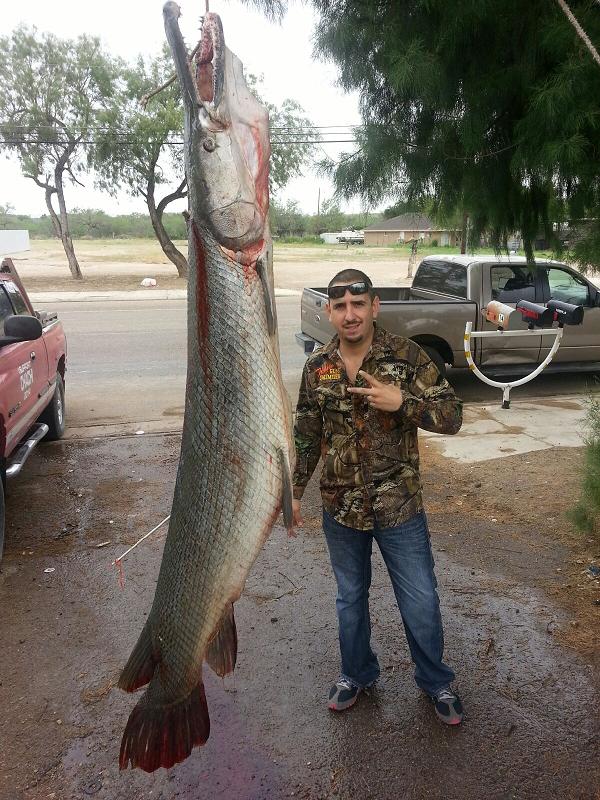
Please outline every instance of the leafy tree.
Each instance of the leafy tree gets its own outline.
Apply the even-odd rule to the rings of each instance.
[[[317,235],[324,232],[335,232],[340,231],[346,227],[346,215],[342,213],[336,198],[325,199],[321,205],[320,214],[311,218],[310,230]]]
[[[271,133],[270,188],[273,195],[286,186],[291,179],[300,175],[313,154],[314,142],[318,141],[318,136],[313,133],[314,128],[309,118],[305,116],[303,108],[295,101],[289,98],[285,99],[280,107],[265,101],[258,92],[258,86],[253,89],[261,101],[268,108]]]
[[[24,176],[31,179],[43,190],[55,234],[62,242],[72,276],[81,280],[82,275],[73,247],[65,196],[65,182],[80,183],[79,178],[86,168],[82,157],[99,111],[105,105],[113,90],[116,64],[102,50],[98,39],[86,36],[73,40],[61,39],[51,34],[38,34],[35,28],[18,27],[10,36],[0,37],[0,139],[9,152],[16,152]]]
[[[283,236],[301,236],[305,234],[307,229],[307,218],[300,210],[298,202],[293,200],[289,200],[281,204],[272,200],[270,208],[270,215],[271,227],[274,235]]]
[[[448,2],[444,0],[312,0],[321,15],[317,33],[317,49],[340,65],[342,86],[360,92],[364,126],[358,130],[359,150],[341,161],[335,172],[336,188],[346,196],[358,194],[375,203],[392,193],[401,201],[416,203],[433,196],[435,213],[444,216],[470,214],[470,237],[475,242],[486,228],[495,247],[502,247],[512,232],[522,231],[527,257],[533,258],[533,241],[542,229],[558,251],[560,247],[554,223],[564,220],[600,219],[600,73],[597,65],[558,4],[542,0],[489,0]],[[570,7],[592,41],[600,42],[600,14],[596,0],[579,0]],[[579,245],[586,253],[587,265],[600,266],[600,229],[597,223],[590,225]]]
[[[123,69],[123,89],[103,116],[104,130],[99,133],[92,160],[99,177],[99,185],[115,195],[123,187],[131,194],[142,196],[147,204],[153,229],[165,255],[174,263],[181,278],[188,275],[187,258],[175,247],[164,222],[165,211],[170,203],[187,196],[187,185],[183,170],[184,160],[181,143],[183,134],[183,111],[178,82],[167,84],[173,73],[173,61],[166,46],[160,55],[148,62],[141,57],[132,65]],[[299,142],[301,129],[310,124],[297,103],[287,98],[279,108],[267,103],[273,130],[270,180],[272,192],[281,188],[300,172],[310,152],[311,145]],[[256,94],[258,80],[250,75],[249,82]],[[166,187],[166,192],[159,200],[157,193],[160,186]],[[140,99],[152,95],[143,107]],[[163,85],[161,92],[153,91]]]
[[[145,199],[153,229],[164,253],[175,266],[180,277],[187,277],[188,267],[186,258],[173,243],[164,226],[163,217],[165,210],[170,203],[188,195],[183,169],[184,158],[181,144],[183,124],[183,110],[178,85],[175,81],[153,96],[143,108],[140,99],[166,82],[173,72],[172,59],[165,48],[159,56],[149,61],[140,56],[134,64],[123,66],[122,87],[111,106],[103,114],[103,128],[98,134],[91,160],[96,170],[100,187],[115,195],[122,189]],[[167,191],[158,199],[157,192],[164,186]]]

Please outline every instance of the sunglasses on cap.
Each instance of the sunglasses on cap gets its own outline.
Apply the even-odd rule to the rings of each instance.
[[[369,292],[371,285],[365,281],[361,281],[343,285],[335,285],[327,288],[327,292],[329,299],[339,299],[343,297],[348,290],[353,295],[360,295]]]

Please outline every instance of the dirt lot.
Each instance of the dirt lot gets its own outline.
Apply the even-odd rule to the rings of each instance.
[[[585,573],[593,559],[600,564],[600,545],[572,535],[563,514],[576,488],[580,450],[567,449],[507,458],[474,466],[459,465],[423,448],[426,491],[446,632],[448,661],[454,666],[468,714],[461,729],[442,727],[413,683],[408,652],[381,560],[377,555],[371,604],[375,644],[384,670],[376,688],[346,715],[333,715],[324,707],[327,690],[338,669],[333,583],[319,524],[318,492],[313,481],[306,498],[307,527],[298,539],[290,539],[277,527],[254,568],[236,610],[241,651],[235,677],[221,681],[205,670],[212,725],[210,742],[177,768],[148,775],[134,771],[118,773],[117,760],[121,732],[135,699],[112,687],[149,610],[164,538],[157,533],[125,563],[123,589],[110,561],[169,512],[179,444],[177,434],[56,443],[39,448],[9,496],[6,553],[0,576],[0,604],[4,612],[0,673],[0,701],[4,716],[0,744],[0,800],[148,800],[257,800],[282,798],[376,800],[435,798],[449,800],[574,798],[589,800],[600,798],[599,648],[600,586]]]
[[[174,266],[167,260],[156,241],[147,239],[116,240],[81,240],[76,243],[76,249],[84,277],[84,281],[74,281],[70,276],[61,244],[55,240],[32,240],[30,252],[15,255],[13,259],[29,291],[69,291],[138,289],[143,277],[154,277],[161,289],[185,288],[185,282],[178,278]],[[406,282],[408,263],[405,253],[393,248],[368,248],[362,247],[285,245],[276,243],[274,257],[276,287],[300,290],[309,284],[320,285],[325,277],[329,278],[336,270],[351,264],[368,269],[373,280],[393,285]],[[187,256],[187,242],[176,242],[177,247]]]

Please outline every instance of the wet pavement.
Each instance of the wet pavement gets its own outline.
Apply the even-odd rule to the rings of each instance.
[[[293,540],[277,526],[252,571],[236,611],[240,651],[235,675],[222,681],[204,667],[212,728],[209,742],[178,767],[151,774],[118,770],[119,740],[135,698],[112,688],[150,609],[165,533],[157,532],[125,561],[123,589],[110,562],[169,512],[180,438],[174,434],[63,442],[38,448],[23,475],[10,487],[6,552],[0,576],[0,603],[4,613],[0,672],[3,724],[0,736],[0,800],[81,800],[92,796],[101,800],[275,800],[279,798],[416,799],[599,798],[600,746],[598,658],[564,646],[557,633],[572,624],[572,612],[543,589],[570,556],[565,544],[517,535],[526,528],[519,518],[493,530],[481,508],[461,512],[458,476],[447,490],[449,462],[430,460],[425,467],[433,542],[446,635],[446,658],[454,668],[467,713],[461,728],[448,729],[435,719],[430,703],[415,687],[406,643],[380,555],[376,554],[371,601],[374,643],[382,665],[381,681],[351,711],[337,716],[326,710],[326,694],[339,669],[333,581],[319,524],[318,492],[313,480],[307,494],[305,531]]]

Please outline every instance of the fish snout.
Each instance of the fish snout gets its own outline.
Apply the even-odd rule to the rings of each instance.
[[[174,20],[178,20],[181,15],[181,10],[179,5],[173,0],[168,0],[163,6],[163,15],[165,19],[170,18]]]

